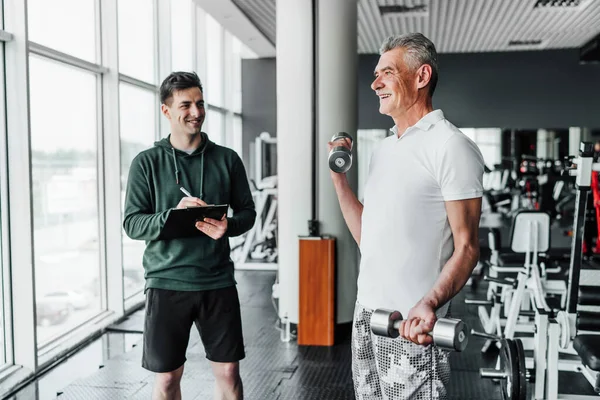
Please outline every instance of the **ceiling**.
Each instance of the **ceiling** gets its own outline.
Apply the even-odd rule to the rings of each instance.
[[[358,0],[358,53],[378,53],[379,45],[390,35],[411,32],[420,32],[431,39],[440,53],[486,52],[578,48],[600,33],[600,0]],[[276,45],[276,0],[231,0],[272,46]],[[382,15],[381,7],[393,11],[401,11]]]

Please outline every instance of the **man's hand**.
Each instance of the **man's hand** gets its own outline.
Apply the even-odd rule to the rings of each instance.
[[[192,207],[205,206],[207,205],[207,203],[200,199],[196,197],[183,197],[180,201],[176,207],[178,209],[184,209],[188,207]]]
[[[419,301],[409,312],[408,317],[402,321],[399,328],[399,332],[402,337],[414,343],[422,345],[428,345],[434,342],[433,341],[432,337],[426,334],[432,331],[437,319],[434,308],[429,304],[423,301]]]
[[[226,215],[222,215],[224,216],[219,220],[209,218],[205,218],[204,221],[197,221],[195,226],[199,230],[204,233],[208,236],[215,240],[220,239],[226,233],[228,224],[227,220]]]

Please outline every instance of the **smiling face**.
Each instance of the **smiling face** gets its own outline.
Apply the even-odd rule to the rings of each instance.
[[[169,119],[171,127],[171,134],[180,136],[183,135],[195,135],[200,133],[205,117],[206,113],[204,106],[204,101],[202,92],[198,86],[190,88],[174,91],[171,98],[166,101],[166,104],[162,104],[161,109],[164,115]]]
[[[392,116],[401,114],[407,110],[416,102],[419,93],[418,77],[418,71],[411,68],[405,61],[405,48],[395,48],[382,54],[376,67],[374,72],[375,78],[371,86],[379,98],[380,102],[379,112],[383,114]]]

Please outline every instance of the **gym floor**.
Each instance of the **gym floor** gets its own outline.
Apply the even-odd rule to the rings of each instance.
[[[236,276],[241,303],[247,356],[241,363],[241,371],[244,384],[245,399],[284,399],[321,400],[354,399],[350,365],[350,345],[349,334],[343,334],[338,344],[330,348],[318,347],[299,347],[294,341],[287,343],[280,341],[280,332],[275,328],[276,318],[271,296],[271,287],[275,279],[275,272],[237,271]],[[139,310],[121,323],[112,327],[112,331],[19,392],[11,400],[37,400],[150,399],[153,379],[152,374],[141,368],[141,331],[143,327],[143,311]],[[480,350],[484,340],[472,337],[465,352],[451,354],[452,373],[449,390],[451,399],[464,400],[501,399],[500,386],[489,380],[480,379],[478,373],[479,367],[492,367],[496,363],[493,355],[483,357]],[[213,379],[197,331],[192,330],[182,384],[183,399],[212,399]],[[462,301],[466,297],[484,296],[485,286],[479,286],[476,291],[467,286],[452,304],[453,317],[461,318],[472,327],[480,329],[475,309],[467,308]],[[574,373],[567,376],[561,374],[560,389],[564,393],[595,394],[582,376]]]

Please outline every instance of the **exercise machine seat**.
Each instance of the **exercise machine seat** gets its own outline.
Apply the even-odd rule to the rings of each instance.
[[[600,371],[600,335],[579,335],[574,338],[573,345],[574,348],[582,360],[583,364],[595,371]]]
[[[538,255],[539,262],[543,261],[547,263],[555,262],[564,262],[568,263],[570,255],[567,250],[563,249],[551,249],[544,255]],[[517,264],[519,263],[524,264],[525,260],[525,254],[519,253],[514,253],[507,249],[502,249],[499,255],[498,265],[511,264]]]
[[[579,286],[578,303],[580,305],[585,305],[600,306],[600,289],[596,286]]]

